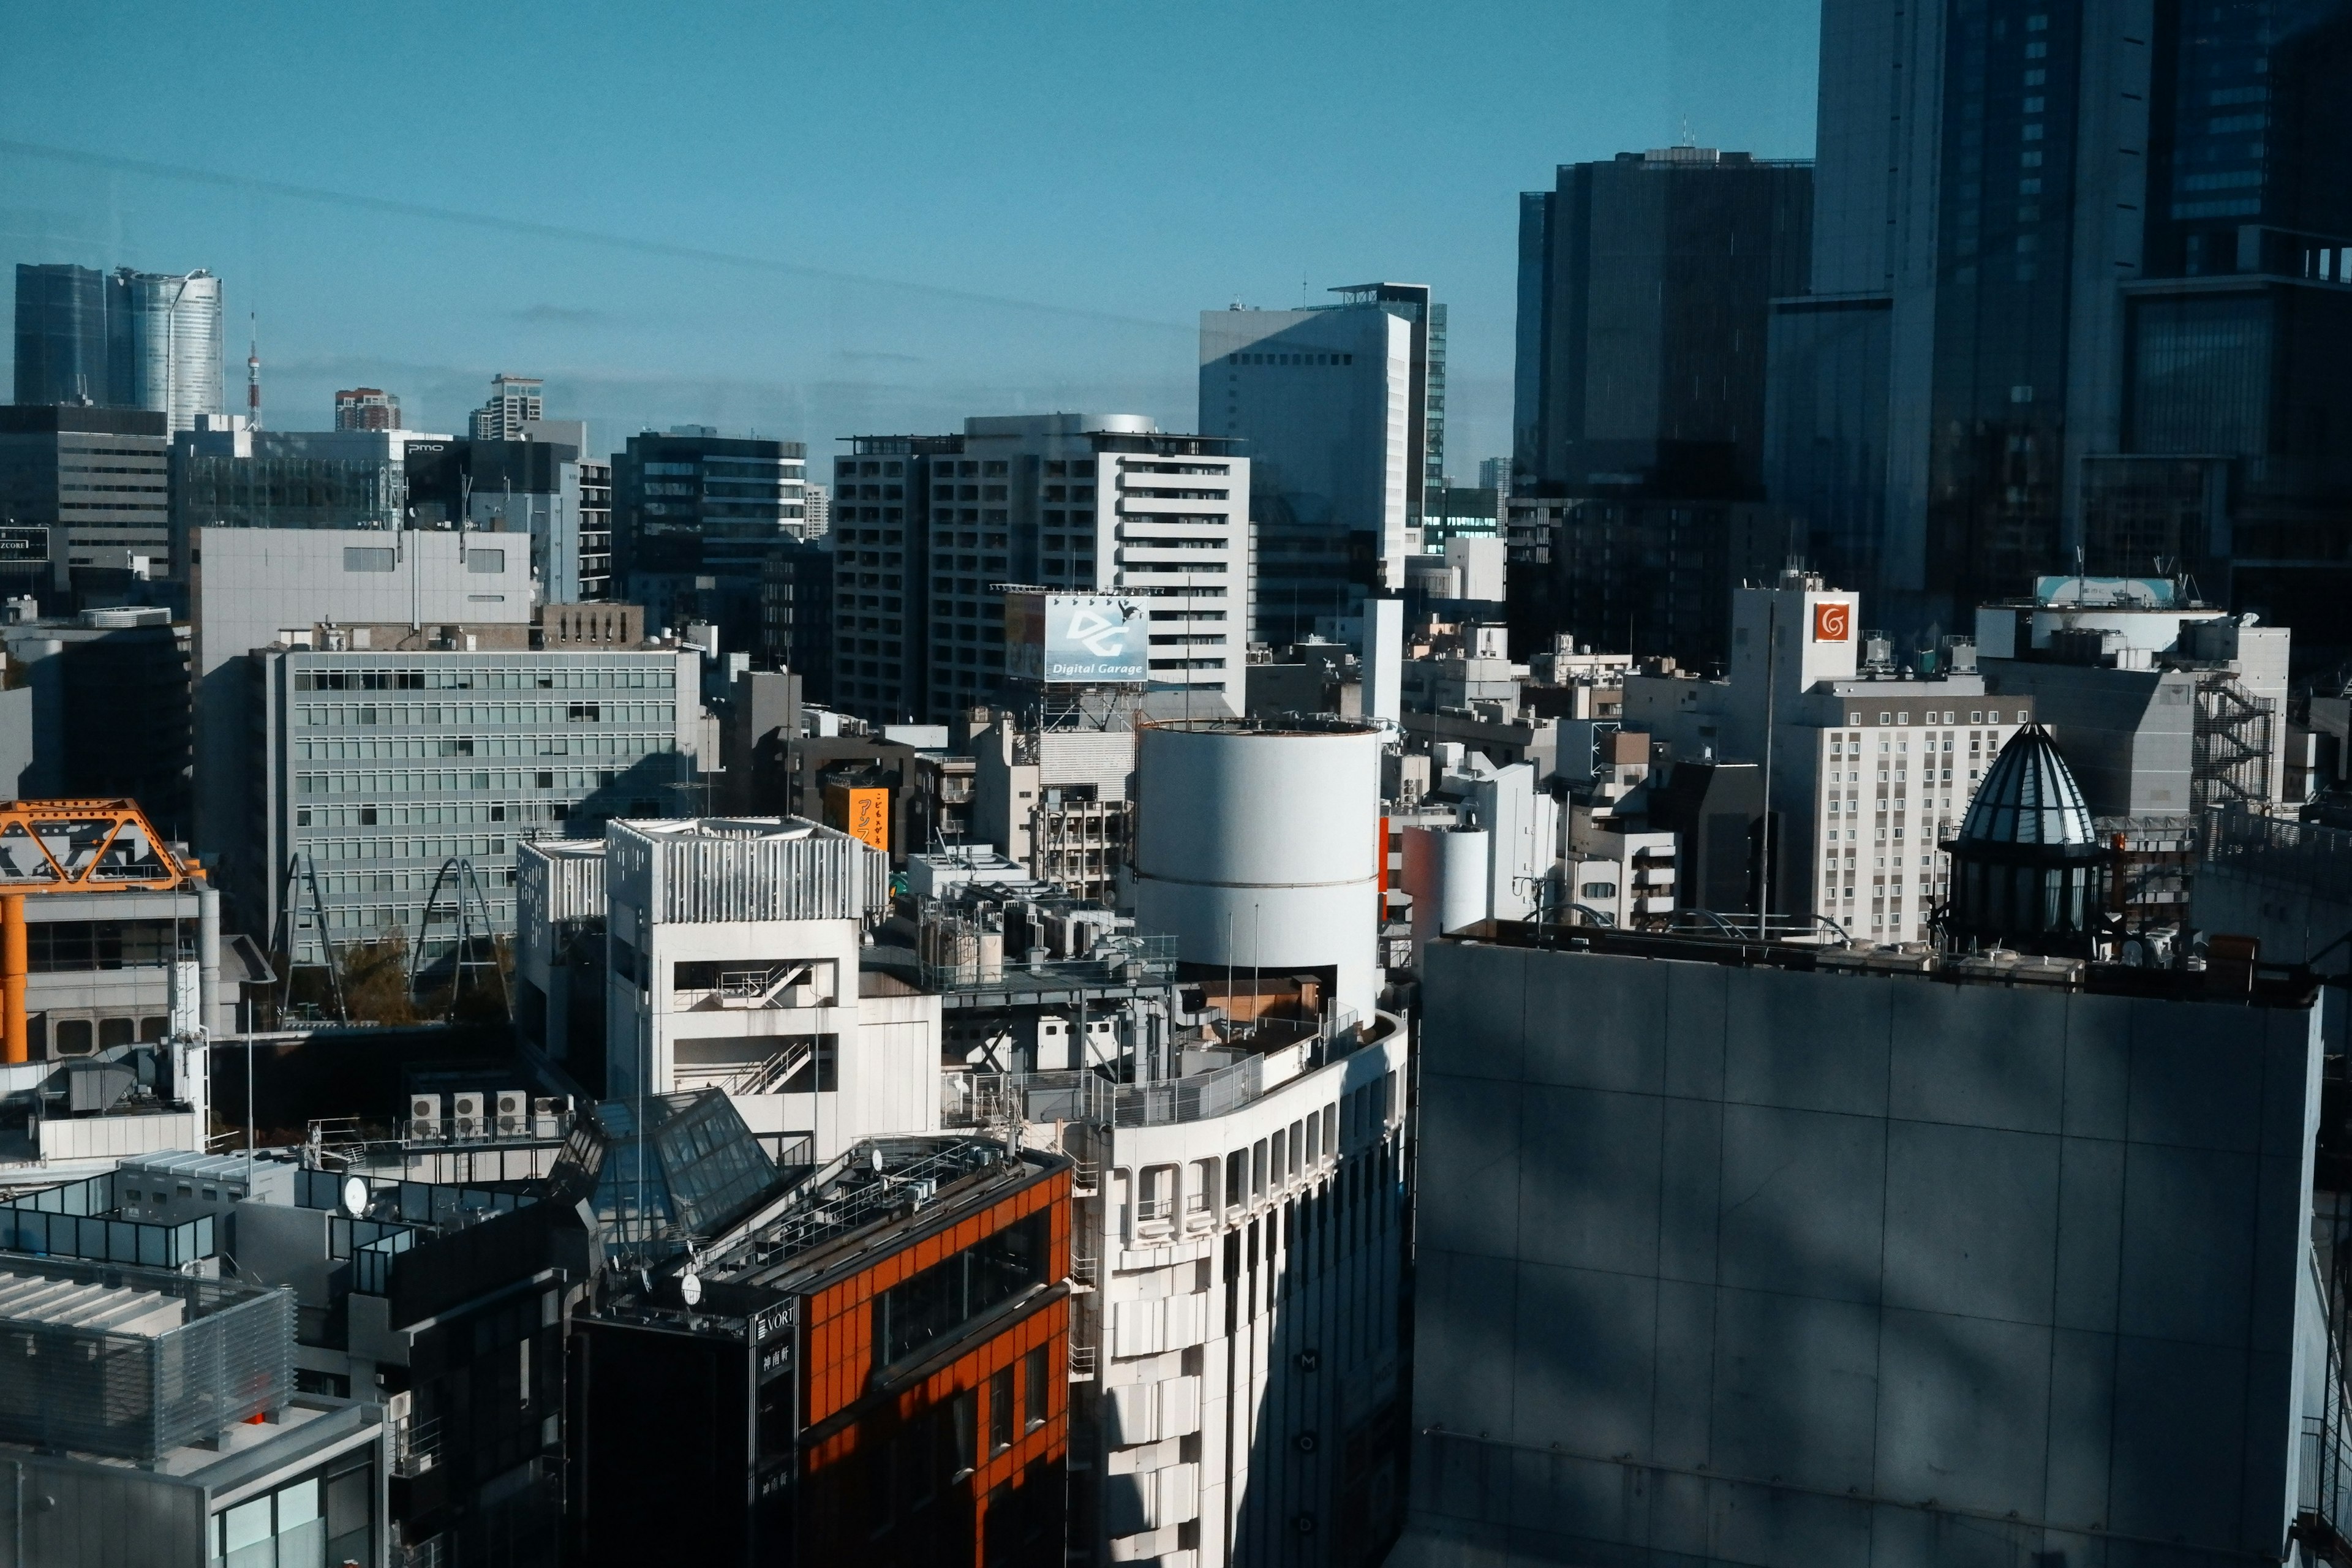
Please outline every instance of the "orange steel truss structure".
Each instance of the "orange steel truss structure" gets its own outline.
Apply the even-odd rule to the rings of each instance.
[[[0,802],[0,1063],[21,1063],[28,1058],[28,1034],[25,1005],[29,964],[25,896],[55,892],[167,891],[205,880],[205,872],[194,860],[173,854],[131,799]]]

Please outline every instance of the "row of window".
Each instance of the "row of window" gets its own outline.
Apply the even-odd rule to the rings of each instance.
[[[456,825],[490,823],[562,823],[570,818],[572,804],[559,800],[522,802],[457,802],[396,806],[370,805],[331,808],[315,807],[298,808],[295,816],[297,827],[336,828]]]
[[[573,689],[672,689],[676,685],[676,662],[667,657],[625,667],[591,667],[567,664],[553,667],[388,668],[301,668],[294,675],[295,690],[356,691],[432,689],[488,690]]]
[[[303,847],[315,861],[442,860],[461,857],[479,861],[510,855],[515,840],[508,836],[461,837],[323,839],[310,841]]]
[[[468,771],[389,771],[344,773],[298,773],[298,794],[378,795],[534,789],[574,792],[611,785],[617,776],[614,770],[563,769],[529,770],[503,769]]]
[[[1234,1213],[1261,1202],[1338,1158],[1343,1147],[1373,1139],[1389,1121],[1395,1108],[1395,1075],[1391,1072],[1219,1161],[1213,1157],[1180,1166],[1174,1163],[1143,1168],[1135,1189],[1134,1223],[1146,1226],[1174,1223],[1181,1215],[1205,1218],[1219,1212]],[[1122,1169],[1113,1173],[1113,1191],[1122,1207],[1130,1174]]]
[[[675,725],[676,710],[674,702],[641,703],[572,700],[560,703],[459,704],[299,704],[296,710],[297,727],[342,728],[353,725],[438,726],[456,724],[537,725],[591,723]]]
[[[299,761],[383,762],[429,758],[599,756],[635,758],[676,750],[674,734],[584,735],[567,731],[551,734],[472,737],[422,737],[406,739],[303,741],[293,748]]]
[[[1234,353],[1228,355],[1228,364],[1294,366],[1344,366],[1352,364],[1352,353]]]

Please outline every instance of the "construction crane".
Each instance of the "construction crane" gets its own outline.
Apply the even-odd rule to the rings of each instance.
[[[16,1064],[28,1060],[29,1044],[26,1003],[29,962],[25,899],[30,895],[58,892],[97,893],[179,890],[194,883],[209,892],[204,870],[194,859],[173,852],[131,799],[73,799],[0,802],[0,1063]],[[204,920],[217,922],[217,901],[205,899]]]

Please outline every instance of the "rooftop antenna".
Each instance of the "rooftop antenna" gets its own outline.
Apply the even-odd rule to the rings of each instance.
[[[1685,113],[1681,120],[1681,132],[1677,145],[1684,147],[1696,147],[1696,142],[1689,118]]]
[[[247,364],[248,380],[247,395],[249,428],[258,431],[262,426],[261,363],[257,354],[257,310],[250,316],[252,333]]]

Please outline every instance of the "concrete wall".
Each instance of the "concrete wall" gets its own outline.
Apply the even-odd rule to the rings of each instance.
[[[2223,1563],[2284,1554],[2305,1336],[2317,1326],[2304,1284],[2319,1053],[2314,1013],[1885,976],[1847,975],[1440,943],[1428,960],[1419,1204],[1412,1525],[1396,1565],[1537,1562],[1788,1564]]]

